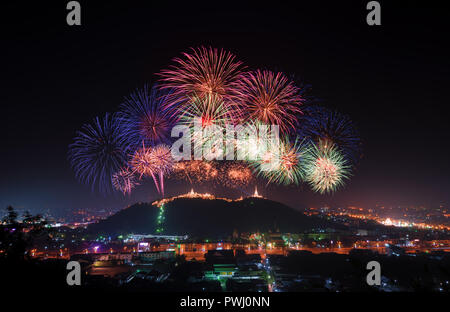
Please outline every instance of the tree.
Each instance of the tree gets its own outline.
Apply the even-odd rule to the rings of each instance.
[[[0,228],[0,258],[13,261],[24,260],[29,257],[27,251],[33,244],[34,240],[44,234],[48,234],[48,230],[46,227],[47,222],[39,215],[32,216],[28,211],[24,214],[22,222],[17,221],[18,214],[11,205],[7,209],[7,214],[2,220],[2,224]]]

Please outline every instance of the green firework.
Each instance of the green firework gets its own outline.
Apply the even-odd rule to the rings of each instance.
[[[321,194],[334,192],[339,188],[345,185],[344,181],[350,177],[351,173],[351,167],[349,162],[336,146],[328,141],[319,140],[318,144],[312,144],[305,158],[305,176],[306,182],[311,186],[312,190]]]

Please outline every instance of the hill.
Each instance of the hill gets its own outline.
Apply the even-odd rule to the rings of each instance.
[[[276,231],[294,233],[300,233],[314,229],[331,227],[344,229],[342,225],[314,217],[306,216],[302,213],[291,208],[281,203],[261,198],[250,197],[239,201],[228,201],[224,199],[176,198],[163,204],[161,208],[155,205],[144,203],[135,204],[96,224],[91,225],[88,229],[89,233],[120,234],[132,233],[147,234],[188,235],[192,237],[225,237],[232,234],[234,230],[241,232],[258,232]],[[161,213],[160,222],[158,225],[158,217]]]

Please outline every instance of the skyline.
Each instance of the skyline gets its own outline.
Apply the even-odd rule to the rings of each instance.
[[[318,20],[299,12],[261,11],[254,17],[259,23],[259,29],[251,21],[237,18],[226,32],[209,14],[211,31],[198,33],[199,23],[191,22],[184,32],[178,32],[185,21],[183,11],[173,13],[172,25],[157,16],[151,20],[137,18],[157,8],[134,8],[124,12],[116,5],[86,6],[86,23],[79,29],[70,29],[52,15],[57,8],[27,8],[25,14],[29,23],[21,24],[21,36],[7,36],[7,56],[13,60],[6,65],[6,93],[1,95],[6,121],[2,124],[6,154],[2,153],[2,178],[0,182],[0,205],[41,212],[48,208],[56,212],[89,206],[103,207],[113,205],[120,207],[146,199],[156,199],[156,192],[145,183],[129,198],[118,194],[111,198],[91,193],[90,188],[77,183],[67,160],[67,146],[81,125],[106,112],[117,111],[125,96],[147,83],[153,83],[158,79],[153,73],[165,68],[180,52],[199,45],[212,45],[233,51],[252,68],[261,67],[285,72],[312,86],[312,95],[322,100],[325,105],[350,115],[362,134],[364,155],[355,174],[345,187],[332,196],[316,195],[305,189],[270,187],[270,198],[300,208],[322,203],[369,206],[378,203],[389,205],[436,205],[449,202],[450,170],[447,160],[448,146],[444,145],[450,129],[445,117],[439,110],[445,102],[444,79],[447,50],[437,30],[442,22],[431,18],[428,24],[416,24],[413,19],[385,14],[382,29],[370,29],[362,21],[365,12],[363,8],[334,7],[328,5],[323,17]],[[167,181],[167,196],[180,194],[191,188],[189,184]],[[230,197],[236,190],[212,190],[196,185],[196,189]],[[32,14],[35,9],[48,16],[34,27],[29,27],[36,18]],[[330,14],[337,9],[340,22],[331,29],[321,21],[337,21],[338,17]],[[420,13],[412,4],[404,9],[412,15]],[[14,14],[25,9],[9,5]],[[257,186],[261,193],[269,193],[264,190],[264,181]],[[312,4],[309,12],[320,12]],[[62,27],[52,28],[56,21]],[[391,12],[399,12],[400,8],[392,8]],[[112,14],[100,15],[106,10]],[[274,21],[277,26],[269,30]]]

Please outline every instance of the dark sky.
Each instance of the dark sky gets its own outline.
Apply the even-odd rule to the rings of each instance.
[[[389,205],[410,204],[436,205],[450,200],[449,125],[447,111],[450,86],[448,36],[447,27],[450,14],[437,3],[404,1],[380,1],[382,8],[382,26],[369,27],[366,23],[366,1],[298,1],[296,5],[256,2],[245,7],[240,3],[178,5],[172,2],[167,7],[120,0],[117,5],[107,1],[80,1],[82,9],[82,26],[69,27],[66,23],[66,0],[59,4],[36,1],[26,5],[22,0],[19,4],[2,4],[2,23],[1,114],[0,207],[11,205],[36,212],[47,210],[60,214],[75,208],[121,207],[134,201],[156,198],[154,188],[149,184],[142,185],[129,199],[119,195],[106,197],[91,193],[89,187],[81,185],[76,181],[67,161],[67,148],[78,129],[96,116],[116,111],[124,96],[144,84],[156,81],[155,73],[168,66],[172,58],[192,47],[208,45],[229,50],[252,69],[261,68],[282,71],[312,85],[312,92],[325,105],[350,115],[359,129],[364,143],[364,156],[358,170],[345,188],[332,196],[314,195],[307,187],[299,188],[259,187],[267,197],[298,207],[326,204],[373,206],[378,203]],[[169,195],[189,190],[188,184],[169,182],[165,189]],[[208,189],[213,193],[238,197],[239,191]]]

